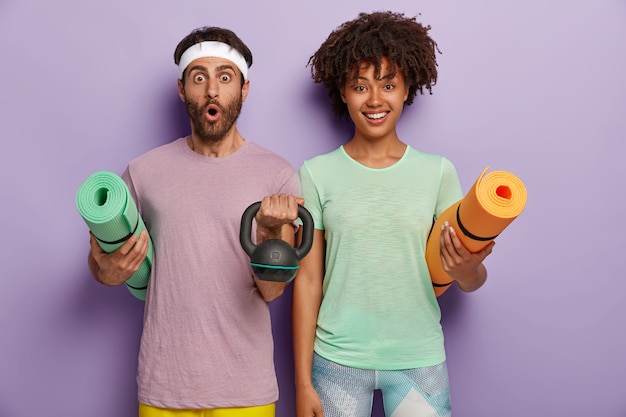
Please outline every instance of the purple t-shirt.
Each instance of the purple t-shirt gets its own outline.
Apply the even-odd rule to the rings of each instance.
[[[149,151],[131,162],[123,176],[130,188],[154,245],[153,267],[146,299],[137,378],[139,402],[163,408],[207,408],[253,406],[268,404],[277,401],[278,391],[273,358],[273,345],[269,307],[256,288],[247,256],[239,244],[240,217],[248,206],[268,195],[280,193],[301,195],[297,173],[285,159],[249,141],[233,154],[222,158],[209,158],[193,152],[187,145],[184,137]]]

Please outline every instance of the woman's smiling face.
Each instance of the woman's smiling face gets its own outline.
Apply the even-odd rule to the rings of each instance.
[[[367,138],[382,138],[391,133],[395,134],[396,125],[404,107],[404,103],[408,96],[408,90],[401,72],[397,70],[394,75],[390,70],[388,58],[382,58],[380,76],[375,78],[375,65],[362,65],[359,69],[358,78],[349,77],[341,92],[342,98],[346,104],[351,118],[355,125],[355,136],[361,136]]]

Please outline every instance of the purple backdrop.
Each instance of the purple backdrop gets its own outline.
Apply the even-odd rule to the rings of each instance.
[[[137,412],[135,372],[143,306],[122,287],[109,289],[94,282],[87,270],[88,231],[73,202],[79,185],[94,171],[103,169],[121,172],[131,158],[188,132],[188,123],[176,93],[176,69],[171,58],[177,41],[193,28],[204,25],[226,26],[236,31],[250,46],[256,59],[251,70],[251,90],[239,123],[244,136],[280,153],[298,168],[304,159],[333,148],[348,138],[349,128],[332,118],[323,90],[313,85],[305,62],[331,30],[360,11],[380,10],[380,1],[319,1],[304,3],[270,0],[251,6],[229,2],[30,0],[0,0],[0,173],[3,177],[0,266],[0,416],[131,417]],[[626,135],[626,4],[623,0],[502,2],[494,0],[436,2],[403,0],[388,2],[386,7],[412,15],[429,24],[441,48],[439,81],[432,96],[419,97],[401,119],[400,134],[413,147],[446,155],[456,164],[466,191],[484,167],[515,172],[526,184],[529,197],[524,213],[498,238],[494,253],[486,262],[491,276],[481,291],[466,295],[452,289],[441,298],[455,417],[626,416],[624,308],[623,224]],[[280,392],[277,417],[293,417],[294,395],[288,294],[272,304]],[[377,397],[374,416],[383,416]]]

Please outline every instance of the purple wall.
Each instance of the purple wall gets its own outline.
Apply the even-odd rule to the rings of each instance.
[[[3,179],[0,266],[0,417],[62,416],[129,417],[136,413],[135,369],[143,306],[123,288],[106,288],[94,282],[87,270],[88,233],[73,203],[78,186],[96,169],[121,171],[131,158],[188,132],[188,123],[176,93],[176,70],[171,56],[178,40],[194,27],[210,24],[232,28],[245,40],[255,54],[251,90],[239,123],[244,136],[284,155],[297,168],[306,158],[332,149],[347,139],[348,129],[333,119],[323,93],[311,80],[305,62],[333,28],[360,12],[380,9],[382,2],[318,0],[309,4],[270,0],[251,6],[229,2],[30,0],[0,0],[0,174]],[[395,10],[422,17],[441,47],[439,83],[431,96],[420,97],[401,119],[400,137],[416,148],[446,155],[455,163],[466,191],[484,167],[512,171],[525,182],[530,197],[522,215],[498,238],[494,253],[486,262],[491,276],[484,288],[470,295],[451,290],[440,299],[443,311],[455,417],[600,416],[625,417],[626,342],[623,298],[626,288],[623,258],[626,166],[623,156],[626,150],[626,2],[617,0],[504,2],[492,0],[442,2],[403,0],[387,3]],[[281,395],[277,417],[293,417],[292,355],[290,344],[289,294],[272,304]],[[377,399],[375,416],[383,416]]]

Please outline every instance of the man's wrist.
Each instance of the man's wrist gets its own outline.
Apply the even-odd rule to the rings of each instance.
[[[282,227],[280,226],[270,227],[266,227],[261,225],[257,225],[257,232],[258,240],[261,241],[272,239],[281,239],[281,231]]]

